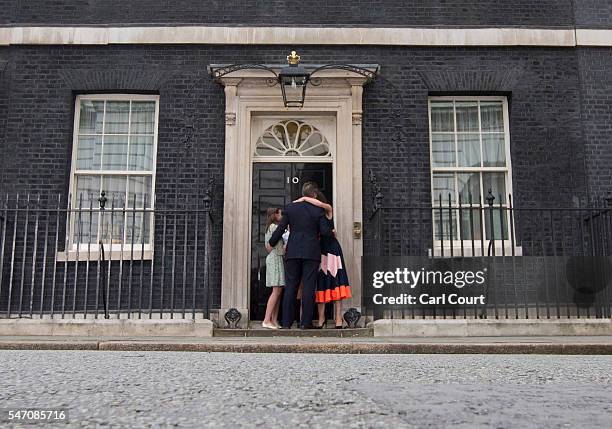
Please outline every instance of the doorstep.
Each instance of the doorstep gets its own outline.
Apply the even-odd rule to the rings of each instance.
[[[252,337],[259,338],[282,337],[298,337],[321,338],[342,338],[371,337],[375,334],[373,328],[335,329],[311,329],[307,330],[295,329],[280,329],[274,330],[258,327],[254,327],[249,329],[223,329],[215,328],[213,331],[213,337]]]

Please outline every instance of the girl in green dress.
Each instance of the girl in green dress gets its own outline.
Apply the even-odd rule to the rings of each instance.
[[[284,244],[281,239],[266,257],[266,286],[273,288],[267,303],[265,317],[262,323],[262,327],[270,329],[278,329],[277,321],[280,304],[280,298],[282,293],[282,289],[285,285],[284,254]],[[265,244],[269,241],[273,233],[276,229],[282,217],[282,213],[281,209],[272,207],[267,209],[267,226],[265,236]]]

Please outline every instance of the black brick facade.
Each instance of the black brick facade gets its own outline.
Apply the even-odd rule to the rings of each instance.
[[[365,89],[364,96],[363,143],[363,167],[366,174],[371,168],[384,183],[385,203],[391,205],[413,204],[426,205],[430,200],[430,180],[427,99],[430,94],[502,94],[509,97],[512,168],[515,205],[570,206],[589,195],[593,198],[612,191],[610,160],[612,82],[609,77],[612,63],[609,49],[490,48],[298,47],[304,60],[312,63],[347,62],[380,63],[383,69],[380,78]],[[186,205],[196,205],[211,175],[218,182],[214,208],[217,220],[213,229],[216,243],[220,243],[224,157],[224,97],[222,87],[211,80],[205,72],[209,63],[227,63],[239,58],[243,61],[276,62],[286,54],[286,47],[254,46],[82,46],[13,47],[0,49],[0,63],[5,64],[0,87],[0,121],[3,131],[1,191],[67,196],[69,179],[75,94],[89,92],[140,92],[160,94],[160,118],[156,188],[159,205],[171,204],[177,192]],[[220,252],[219,248],[213,259],[214,308],[220,296]],[[370,184],[364,182],[364,207],[370,208]],[[186,146],[185,135],[193,125],[194,140]]]
[[[507,95],[510,112],[510,139],[514,204],[521,207],[573,207],[581,201],[600,199],[612,193],[612,48],[431,47],[296,46],[306,63],[379,63],[382,68],[381,76],[364,90],[363,143],[363,172],[374,171],[382,184],[385,206],[429,205],[431,196],[427,100],[429,95]],[[212,63],[251,62],[278,63],[287,53],[287,46],[122,45],[114,46],[13,46],[0,48],[0,193],[27,193],[68,198],[75,96],[84,93],[159,93],[160,105],[156,190],[158,207],[178,205],[198,208],[210,177],[215,179],[213,243],[221,243],[224,169],[224,90],[207,75],[206,66]],[[473,1],[459,0],[379,1],[324,1],[306,2],[272,1],[119,1],[60,0],[52,2],[33,0],[0,0],[0,25],[82,25],[179,24],[453,27],[612,28],[612,0]],[[220,246],[214,245],[211,308],[220,306]],[[363,189],[365,213],[371,209],[372,186],[364,179]],[[367,252],[372,241],[372,226],[367,219],[363,229]]]
[[[188,0],[167,1],[163,0],[100,1],[82,0],[59,0],[51,2],[43,0],[5,0],[0,2],[0,18],[6,23],[37,24],[221,24],[286,26],[291,25],[327,25],[406,26],[419,27],[423,26],[456,27],[470,26],[507,27],[568,27],[574,24],[573,0],[515,0],[509,1],[487,0],[419,0],[407,2],[402,0],[318,0],[309,2],[280,0],[218,0],[199,2]],[[599,3],[607,3],[607,0],[587,0],[589,7],[580,17],[581,23],[606,25],[597,14]]]
[[[0,53],[0,147],[5,151],[5,137],[7,130],[8,109],[9,91],[9,80],[10,72],[7,70],[9,65],[8,56],[8,51],[5,50],[3,53]],[[5,172],[6,171],[5,162],[8,157],[4,156],[0,157],[0,181],[4,182]]]
[[[364,168],[388,173],[391,192],[398,201],[426,201],[429,194],[429,160],[427,110],[427,95],[448,93],[508,95],[510,100],[512,164],[515,194],[521,203],[530,204],[538,202],[570,203],[572,198],[586,195],[583,130],[596,130],[599,144],[609,135],[604,132],[610,117],[605,101],[610,98],[609,62],[604,50],[577,52],[571,49],[477,48],[326,48],[300,47],[304,60],[315,63],[360,61],[381,64],[383,71],[380,78],[366,89],[364,99]],[[63,47],[12,47],[0,51],[5,65],[0,109],[9,110],[2,120],[7,121],[2,186],[17,191],[59,193],[66,192],[70,167],[74,94],[89,92],[153,92],[161,94],[157,190],[163,195],[178,181],[186,187],[196,179],[207,180],[210,173],[223,180],[223,88],[212,81],[205,72],[207,64],[229,62],[238,57],[246,61],[277,62],[285,53],[283,48],[269,47],[149,46]],[[192,156],[185,156],[181,137],[192,121],[197,131]],[[591,125],[580,123],[580,99],[585,103],[585,117]]]
[[[596,196],[606,196],[612,192],[612,48],[600,48],[596,49],[579,49],[577,53],[581,66],[582,127],[584,135],[587,171],[590,194]]]
[[[608,0],[573,0],[574,5],[576,26],[584,28],[612,28],[612,1]]]

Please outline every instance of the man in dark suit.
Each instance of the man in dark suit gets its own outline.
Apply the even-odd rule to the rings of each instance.
[[[294,302],[300,281],[303,280],[301,328],[306,329],[312,328],[312,317],[315,303],[316,281],[321,259],[319,236],[332,236],[333,232],[325,218],[325,213],[323,209],[306,202],[291,203],[285,207],[281,221],[266,246],[269,251],[277,244],[285,230],[290,226],[290,231],[285,259],[286,286],[283,298],[283,307],[282,328],[290,328],[294,318]],[[302,195],[316,198],[317,185],[313,182],[306,182],[302,188]]]

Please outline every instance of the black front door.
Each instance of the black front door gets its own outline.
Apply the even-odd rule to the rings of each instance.
[[[329,201],[333,201],[332,163],[253,163],[253,190],[251,256],[251,294],[250,298],[251,320],[263,320],[267,301],[270,291],[266,286],[265,267],[265,260],[267,255],[264,242],[266,223],[266,212],[269,207],[283,207],[301,196],[301,186],[307,181],[315,181],[319,186]]]

